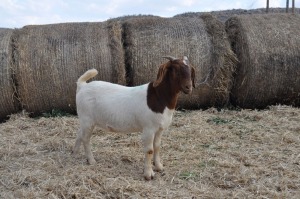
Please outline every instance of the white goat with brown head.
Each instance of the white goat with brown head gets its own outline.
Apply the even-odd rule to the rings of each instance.
[[[157,76],[155,81],[140,86],[132,87],[123,86],[101,81],[94,81],[86,83],[87,80],[97,75],[97,70],[93,69],[89,70],[80,77],[77,82],[77,90],[76,99],[77,111],[80,123],[80,127],[73,152],[78,153],[81,143],[83,143],[87,159],[90,164],[94,164],[95,160],[91,151],[90,144],[90,138],[94,127],[97,126],[105,130],[113,132],[142,132],[141,137],[145,155],[144,172],[144,176],[146,180],[152,179],[154,175],[151,162],[154,154],[154,169],[159,172],[164,168],[161,163],[159,154],[161,141],[161,137],[163,130],[167,129],[171,123],[176,104],[180,90],[186,94],[190,94],[195,86],[194,82],[195,76],[194,68],[190,66],[187,57],[180,59],[172,57],[163,57],[168,59],[168,62],[160,66]]]

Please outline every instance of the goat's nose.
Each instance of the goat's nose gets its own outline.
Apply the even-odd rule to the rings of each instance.
[[[185,89],[192,89],[192,83],[187,83],[185,87]]]
[[[192,92],[192,85],[188,84],[189,85],[185,85],[184,89],[184,93],[188,94]]]

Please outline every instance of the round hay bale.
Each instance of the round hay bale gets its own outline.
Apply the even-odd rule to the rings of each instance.
[[[58,109],[72,113],[76,112],[75,102],[76,88],[76,80],[87,70],[93,68],[97,69],[99,73],[95,78],[99,80],[122,84],[126,84],[125,79],[125,73],[124,56],[121,39],[122,35],[121,23],[109,21],[101,23],[72,23],[32,26],[27,26],[17,31],[14,36],[16,41],[16,77],[18,84],[18,90],[22,104],[22,107],[31,113],[38,114],[43,112],[47,112],[53,109]]]
[[[300,61],[300,31],[299,27],[300,23],[300,15],[286,14],[271,14],[267,15],[236,16],[226,22],[227,31],[229,35],[233,48],[237,55],[239,62],[236,73],[231,98],[233,104],[245,108],[264,108],[269,105],[278,104],[284,104],[298,106],[300,105],[300,69],[299,65]]]
[[[234,67],[227,61],[234,59],[234,54],[231,52],[229,43],[227,39],[224,25],[215,18],[210,15],[206,15],[201,18],[165,18],[150,16],[132,18],[124,21],[123,25],[124,31],[124,43],[126,58],[127,77],[129,85],[132,86],[143,84],[155,80],[159,66],[166,61],[162,56],[169,55],[176,57],[188,56],[190,61],[196,70],[196,88],[191,95],[181,95],[178,105],[182,108],[196,108],[213,106],[218,105],[223,105],[229,100],[227,79],[230,78]],[[207,80],[205,84],[199,84],[205,80]],[[219,75],[223,75],[221,79]]]
[[[1,95],[0,102],[0,121],[2,121],[9,115],[13,113],[16,113],[19,109],[19,102],[17,98],[15,86],[14,81],[14,72],[11,66],[12,66],[13,57],[12,54],[12,38],[13,30],[11,29],[6,29],[0,28],[0,97]]]
[[[256,9],[251,9],[247,10],[243,9],[239,9],[223,10],[219,11],[203,12],[189,12],[176,15],[173,17],[198,17],[204,14],[211,14],[217,17],[217,19],[224,23],[230,18],[237,15],[245,15],[260,14],[279,13],[284,13],[286,12],[286,8],[269,8],[269,13],[266,13],[266,9],[264,8],[260,8]],[[299,8],[295,8],[295,13],[300,13],[300,9]],[[289,12],[292,12],[290,8]]]

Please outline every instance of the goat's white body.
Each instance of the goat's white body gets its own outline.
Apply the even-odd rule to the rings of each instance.
[[[78,90],[76,96],[77,111],[81,123],[88,123],[93,126],[96,125],[107,131],[122,132],[142,132],[144,128],[152,129],[154,134],[159,129],[167,129],[171,122],[174,110],[165,109],[163,113],[156,113],[149,109],[147,102],[147,94],[148,84],[135,87],[128,87],[101,81],[94,81],[89,83],[83,83]]]
[[[74,149],[75,155],[79,150],[79,146],[83,143],[87,159],[90,164],[94,164],[95,162],[90,146],[90,139],[93,128],[96,126],[108,131],[121,132],[142,132],[142,136],[141,136],[144,148],[145,158],[144,174],[145,178],[149,180],[153,177],[154,173],[152,169],[151,159],[154,153],[154,159],[155,169],[160,172],[163,168],[159,155],[162,131],[167,128],[168,128],[171,123],[174,110],[171,110],[166,107],[162,113],[153,112],[148,106],[147,101],[147,92],[149,84],[145,84],[137,87],[128,87],[101,81],[95,81],[88,83],[85,82],[97,74],[97,70],[93,69],[88,71],[79,78],[77,84],[76,102],[78,115],[80,123],[80,128],[77,137]]]

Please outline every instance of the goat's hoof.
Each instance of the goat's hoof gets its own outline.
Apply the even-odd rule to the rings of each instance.
[[[70,155],[74,157],[79,153],[77,151],[73,150],[72,150],[70,154],[72,154]]]
[[[92,159],[87,159],[88,164],[91,165],[95,165],[96,163],[95,159],[94,158]]]
[[[159,164],[155,164],[154,171],[160,172],[164,170],[162,169],[164,169],[162,164],[160,162]]]
[[[145,172],[144,175],[145,180],[150,181],[148,180],[153,180],[154,178],[154,174],[153,170],[149,172]]]

